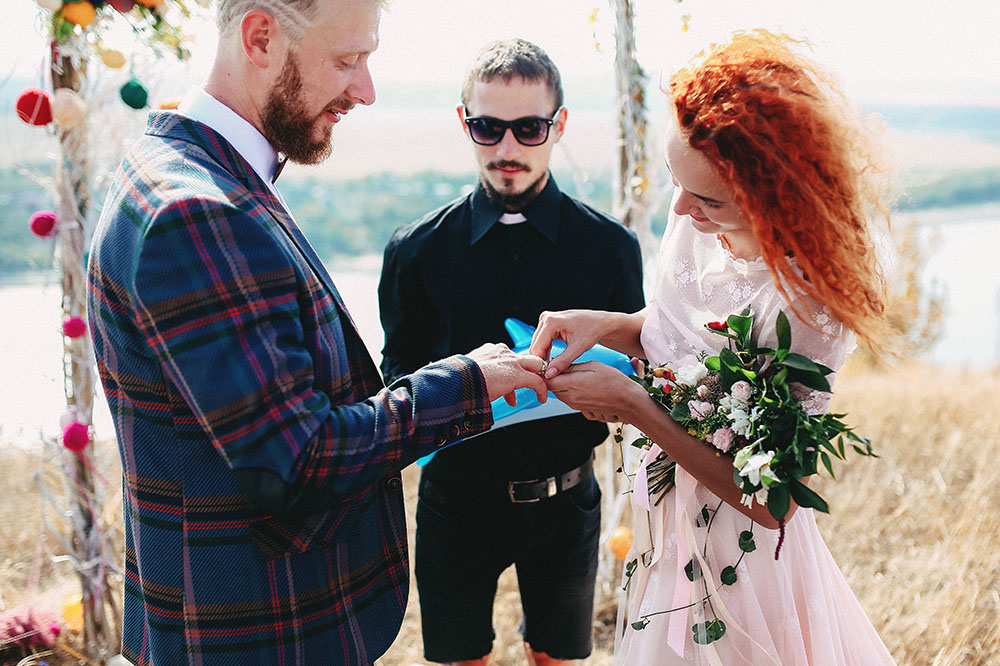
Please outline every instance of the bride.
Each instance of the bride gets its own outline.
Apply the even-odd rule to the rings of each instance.
[[[646,461],[663,452],[677,463],[675,486],[661,503],[649,503],[649,539],[637,539],[626,561],[627,599],[622,608],[614,662],[640,666],[664,664],[866,666],[894,663],[825,545],[811,510],[792,505],[784,518],[783,546],[776,561],[780,525],[763,505],[745,506],[733,478],[733,459],[689,436],[639,385],[616,371],[596,363],[569,364],[596,342],[675,369],[719,350],[719,339],[704,326],[750,306],[755,313],[754,334],[760,346],[774,347],[773,331],[779,310],[789,313],[793,350],[837,371],[859,336],[876,350],[891,343],[883,317],[884,291],[867,220],[873,211],[886,213],[873,180],[876,173],[862,122],[848,122],[852,116],[831,79],[799,52],[795,41],[766,31],[738,32],[671,76],[669,93],[673,117],[666,138],[666,158],[675,188],[671,214],[658,259],[657,279],[649,308],[632,315],[587,311],[543,313],[530,351],[547,359],[554,339],[566,341],[567,351],[550,362],[546,376],[550,391],[592,419],[633,424],[655,443]],[[727,624],[724,636],[708,644],[691,628],[717,617]],[[691,583],[684,570],[692,558],[704,565],[705,582]],[[757,550],[740,557],[739,534],[753,529]],[[719,585],[720,569],[739,560],[735,584]],[[704,506],[712,515],[710,533],[702,518]],[[637,524],[646,524],[646,516],[637,508]]]

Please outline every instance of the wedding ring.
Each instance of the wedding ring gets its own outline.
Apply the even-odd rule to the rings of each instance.
[[[544,378],[546,374],[546,372],[548,368],[548,361],[544,359],[543,358],[541,368],[538,372],[538,375]]]

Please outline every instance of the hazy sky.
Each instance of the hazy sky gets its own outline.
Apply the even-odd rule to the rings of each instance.
[[[652,76],[675,67],[697,48],[733,29],[759,26],[783,29],[791,34],[808,37],[816,46],[816,55],[842,76],[850,91],[868,96],[900,96],[906,99],[977,101],[1000,105],[1000,4],[991,0],[633,0],[636,7],[640,60]],[[378,84],[429,81],[448,83],[459,81],[468,62],[483,43],[501,37],[520,36],[536,42],[551,54],[567,81],[609,77],[613,52],[611,34],[613,15],[607,0],[391,0],[381,26],[382,46],[371,62]],[[36,0],[4,0],[8,29],[4,45],[0,49],[0,82],[12,73],[37,77],[44,55],[44,43],[39,33]],[[209,26],[193,26],[200,34],[188,72],[197,79],[205,69],[214,48]],[[680,31],[682,14],[691,16],[687,33]],[[599,9],[595,26],[587,21],[594,9]],[[600,52],[594,48],[595,38],[603,45]]]

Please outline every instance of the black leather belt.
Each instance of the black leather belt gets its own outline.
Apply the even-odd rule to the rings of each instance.
[[[508,483],[508,493],[511,503],[528,503],[537,502],[543,499],[548,498],[574,487],[590,476],[593,466],[593,456],[582,465],[559,475],[545,478],[527,481],[513,481]]]

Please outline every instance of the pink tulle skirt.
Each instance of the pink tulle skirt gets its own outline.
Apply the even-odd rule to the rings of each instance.
[[[819,533],[812,510],[799,509],[787,524],[779,560],[773,558],[780,532],[763,528],[723,502],[678,467],[675,488],[648,513],[634,506],[636,536],[626,563],[636,560],[633,570],[622,581],[627,584],[626,601],[620,605],[615,652],[615,665],[656,666],[671,664],[817,666],[877,666],[895,663],[857,600]],[[696,644],[692,626],[717,618],[726,623],[725,635],[708,645]],[[739,534],[752,528],[756,549],[740,558]],[[683,569],[694,558],[697,567],[707,569],[704,576],[690,582]],[[735,565],[737,582],[726,586],[719,581],[724,567]],[[660,614],[650,614],[694,603],[689,609]],[[710,530],[705,525],[703,506],[712,520]],[[710,604],[701,602],[709,594]]]

